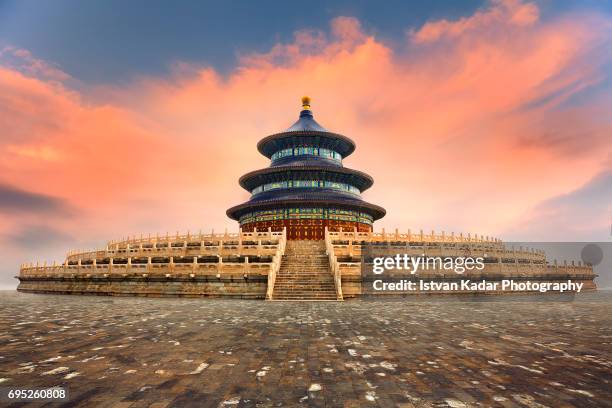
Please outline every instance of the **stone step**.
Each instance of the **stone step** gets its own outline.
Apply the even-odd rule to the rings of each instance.
[[[281,293],[296,293],[300,292],[329,293],[336,293],[336,289],[332,286],[321,287],[317,286],[312,287],[308,286],[282,286],[276,287],[275,285],[274,289],[274,293],[280,294]]]
[[[326,253],[325,241],[297,241],[289,240],[287,244],[276,279],[272,296],[272,300],[337,300],[335,284],[329,265],[329,258]]]
[[[327,282],[320,282],[300,281],[275,281],[275,288],[279,287],[292,286],[297,286],[320,287],[328,287],[335,288],[334,282],[331,281]]]
[[[308,260],[314,260],[325,261],[329,259],[327,256],[318,257],[314,257],[310,256],[313,254],[293,254],[285,252],[285,253],[282,258],[292,257],[295,261]]]
[[[313,272],[315,273],[307,272],[283,272],[277,274],[277,278],[281,277],[292,278],[300,278],[316,280],[317,279],[329,279],[333,280],[333,276],[328,273],[323,273]]]
[[[281,268],[290,268],[311,267],[317,267],[324,270],[329,270],[328,264],[322,264],[314,263],[310,264],[310,263],[295,264],[287,262],[288,263],[282,264],[281,262]]]
[[[331,273],[329,267],[326,265],[286,265],[288,264],[282,265],[281,263],[281,266],[279,270],[297,270],[308,269],[312,271],[320,271],[323,273]]]
[[[317,291],[295,290],[290,291],[280,291],[272,295],[277,298],[283,297],[285,298],[288,297],[302,297],[306,296],[313,297],[335,297],[336,295],[335,291]]]
[[[272,295],[277,297],[280,297],[308,296],[313,297],[323,297],[336,296],[335,291],[318,291],[296,290],[290,291],[280,291]]]
[[[276,281],[275,284],[275,288],[277,287],[288,286],[307,286],[330,287],[335,287],[334,283],[330,281],[331,282],[313,282],[305,280],[301,281],[296,281],[290,280],[292,281],[286,280],[288,281]]]
[[[307,295],[298,295],[294,296],[290,296],[274,297],[273,300],[323,300],[336,301],[337,299],[335,295],[333,296],[327,296],[315,297]]]
[[[288,261],[283,264],[282,262],[281,264],[281,268],[286,267],[296,268],[297,267],[302,267],[306,266],[313,267],[318,267],[322,269],[329,269],[328,267],[329,263],[307,262],[309,263],[303,262],[305,263],[295,263]]]
[[[275,289],[277,288],[298,287],[309,287],[330,288],[334,288],[335,290],[335,285],[332,283],[318,284],[314,284],[306,282],[277,282],[279,283],[275,283]]]
[[[293,262],[309,262],[313,261],[322,262],[328,262],[330,258],[326,257],[314,257],[307,255],[297,255],[289,254],[286,253],[283,255],[283,259],[291,258]]]
[[[309,287],[330,288],[335,288],[334,282],[318,282],[314,283],[306,281],[286,281],[284,282],[275,282],[275,289],[281,287]]]
[[[327,264],[294,264],[290,265],[286,264],[285,265],[281,265],[281,270],[282,268],[289,269],[289,268],[294,269],[304,267],[314,268],[318,268],[324,270],[328,270]]]

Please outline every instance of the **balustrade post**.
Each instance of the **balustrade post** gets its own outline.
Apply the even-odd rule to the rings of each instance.
[[[127,261],[126,272],[130,272],[131,271],[132,259],[132,258],[128,256]]]
[[[149,272],[152,270],[152,260],[150,256],[148,257],[147,258],[147,265],[146,269],[148,273]]]
[[[114,261],[114,259],[115,258],[111,257],[109,263],[109,273],[112,273]]]

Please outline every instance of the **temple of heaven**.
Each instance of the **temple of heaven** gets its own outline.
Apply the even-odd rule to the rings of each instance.
[[[286,226],[288,239],[303,240],[319,240],[324,238],[325,226],[331,231],[345,230],[372,231],[373,222],[386,214],[383,208],[362,200],[360,194],[373,185],[373,179],[368,174],[344,167],[341,161],[355,151],[355,143],[348,137],[328,131],[314,120],[309,97],[303,97],[299,119],[285,131],[265,137],[257,145],[259,152],[272,160],[269,167],[248,173],[240,178],[239,184],[253,195],[248,201],[227,210],[227,216],[238,221],[243,231],[249,231],[265,229],[282,230]]]

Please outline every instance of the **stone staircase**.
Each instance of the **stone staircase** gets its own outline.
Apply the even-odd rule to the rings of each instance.
[[[335,285],[328,258],[326,254],[325,241],[299,240],[289,240],[286,245],[285,252],[282,258],[279,272],[277,274],[272,296],[272,300],[337,300]]]

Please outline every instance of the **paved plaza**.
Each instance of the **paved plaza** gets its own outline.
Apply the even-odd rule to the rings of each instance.
[[[70,400],[62,402],[13,403],[7,406],[168,407],[270,407],[274,406],[385,407],[612,407],[612,292],[582,294],[573,301],[530,301],[530,297],[481,299],[435,298],[333,302],[275,302],[211,299],[168,299],[59,296],[0,292],[0,386],[25,388],[59,386],[68,389]]]

